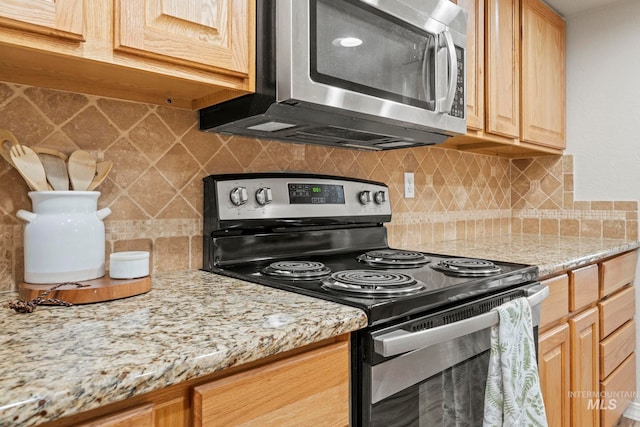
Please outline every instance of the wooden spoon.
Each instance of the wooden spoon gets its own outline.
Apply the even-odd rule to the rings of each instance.
[[[67,170],[67,166],[64,160],[58,156],[41,152],[43,153],[37,153],[40,150],[34,149],[42,163],[45,170],[47,180],[53,189],[59,191],[69,191],[69,179]]]
[[[11,166],[15,167],[11,158],[10,153],[11,146],[19,144],[16,138],[10,131],[4,129],[0,129],[0,154]]]
[[[108,161],[103,161],[96,164],[96,174],[92,181],[88,187],[88,191],[92,191],[103,182],[112,168],[113,164],[112,161],[106,160]]]
[[[38,191],[48,191],[49,189],[44,168],[37,154],[27,146],[17,144],[11,147],[10,154],[11,158],[15,167],[25,180],[31,189]]]
[[[57,150],[45,147],[44,147],[35,146],[31,148],[38,154],[45,154],[54,156],[59,158],[66,162],[68,158],[69,157],[65,154]]]
[[[68,174],[73,190],[82,191],[86,191],[96,175],[96,159],[89,153],[80,149],[71,154],[68,161]]]

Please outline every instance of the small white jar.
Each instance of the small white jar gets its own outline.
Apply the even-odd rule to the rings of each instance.
[[[115,252],[110,255],[109,276],[113,279],[131,279],[144,277],[149,275],[149,251],[126,251],[124,252]]]

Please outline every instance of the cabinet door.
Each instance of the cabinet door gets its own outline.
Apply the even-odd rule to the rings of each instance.
[[[80,424],[76,427],[154,427],[153,408],[152,404],[147,405],[135,408],[115,414],[101,417],[85,423]]]
[[[485,86],[484,81],[484,31],[485,27],[484,22],[484,4],[485,0],[458,0],[456,3],[468,13],[467,30],[466,71],[467,127],[476,130],[484,130],[485,126],[484,108],[485,98],[484,90]]]
[[[67,41],[84,41],[84,11],[83,0],[5,0],[0,3],[0,27],[12,28],[45,35]]]
[[[348,342],[341,342],[331,345],[245,372],[195,387],[194,392],[194,426],[226,425],[285,426],[344,426],[349,424],[349,361]]]
[[[248,48],[255,35],[251,32],[254,12],[249,0],[192,0],[187,2],[180,0],[116,0],[115,5],[115,49],[141,56],[164,60],[192,67],[201,67],[207,69],[222,69],[241,74],[248,74],[250,59],[253,49]]]
[[[554,148],[565,149],[565,22],[540,0],[521,0],[522,16],[522,56],[521,131],[521,141],[549,146]]]
[[[519,6],[517,1],[509,0],[486,0],[486,70],[487,76],[486,85],[486,132],[513,138],[519,138],[519,117],[520,53]]]
[[[538,358],[540,380],[547,418],[549,426],[560,427],[568,427],[570,423],[569,389],[570,385],[570,350],[569,345],[570,341],[569,326],[565,323],[540,335],[539,339]]]
[[[599,321],[598,310],[596,306],[569,319],[571,347],[570,357],[571,369],[571,391],[578,393],[570,398],[571,408],[571,426],[594,427],[599,426],[600,415],[597,407],[592,404],[593,396],[597,395],[599,388],[599,334],[598,329]]]

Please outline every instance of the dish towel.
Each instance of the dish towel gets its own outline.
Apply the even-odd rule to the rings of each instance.
[[[546,414],[540,388],[534,341],[530,307],[526,298],[519,298],[496,307],[499,317],[499,323],[491,328],[491,348],[484,403],[483,427],[510,427],[547,426]]]

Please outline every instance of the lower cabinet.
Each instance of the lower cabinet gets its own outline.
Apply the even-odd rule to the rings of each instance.
[[[593,405],[594,393],[583,393],[584,391],[593,392],[599,390],[599,313],[597,307],[593,307],[569,319],[570,337],[570,386],[572,393],[570,393],[571,423],[576,426],[595,427],[599,425],[600,414],[597,406]]]
[[[635,389],[635,327],[633,319],[635,312],[635,289],[633,285],[637,255],[637,251],[631,251],[591,265],[570,271],[548,279],[543,282],[550,287],[550,297],[542,303],[538,356],[538,360],[542,392],[549,425],[554,427],[573,426],[614,427],[632,399]]]
[[[569,426],[570,418],[569,388],[570,380],[570,363],[569,326],[565,323],[539,335],[538,362],[541,388],[548,422],[548,426],[560,427]]]
[[[112,415],[104,416],[89,422],[78,424],[78,427],[150,427],[154,426],[154,407],[152,404],[148,404],[141,407],[137,407],[129,410],[122,411]]]
[[[40,426],[125,427],[152,427],[231,426],[239,425],[250,426],[349,426],[349,382],[350,366],[348,334],[241,366],[227,369],[210,375],[121,401],[99,408],[45,424]]]
[[[194,423],[196,427],[218,425],[222,426],[241,425],[270,426],[345,426],[349,424],[349,364],[348,353],[341,344],[317,350],[299,357],[288,359],[195,387],[194,392]]]

